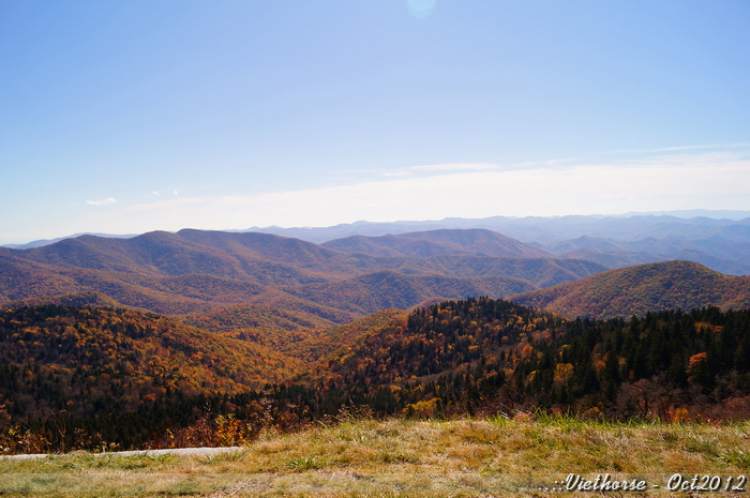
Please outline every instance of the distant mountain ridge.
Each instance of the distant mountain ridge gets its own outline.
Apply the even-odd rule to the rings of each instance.
[[[750,275],[750,211],[720,212],[732,218],[719,219],[702,216],[687,218],[668,214],[634,214],[627,216],[575,216],[514,218],[510,217],[495,217],[480,219],[449,218],[435,222],[359,223],[323,228],[258,228],[259,231],[297,237],[349,252],[361,252],[374,255],[393,255],[399,252],[394,246],[397,240],[403,244],[403,237],[410,235],[417,229],[432,232],[441,229],[482,229],[497,232],[540,250],[560,257],[587,259],[615,268],[651,262],[686,259],[700,263],[720,272],[733,275]],[[675,212],[680,215],[712,213],[699,211]],[[387,233],[396,239],[383,235]]]
[[[253,307],[269,319],[261,324],[249,322],[237,327],[256,337],[289,332],[289,319],[301,324],[298,330],[313,331],[350,321],[387,308],[409,309],[446,300],[472,297],[515,298],[522,304],[548,309],[570,316],[623,316],[655,309],[715,305],[725,307],[745,306],[746,280],[721,275],[693,262],[651,263],[652,255],[634,249],[672,250],[683,241],[650,239],[626,243],[601,238],[583,237],[549,246],[550,252],[594,258],[609,266],[586,259],[554,258],[539,249],[486,229],[436,230],[378,237],[356,237],[331,241],[323,245],[271,234],[216,232],[187,229],[177,233],[153,232],[128,239],[102,238],[88,235],[29,250],[0,249],[0,307],[51,302],[65,305],[84,304],[125,306],[180,317],[191,315],[192,323],[214,323],[207,317],[233,307]],[[715,235],[701,243],[718,247],[726,257],[742,256],[743,243],[721,245],[727,240]],[[608,267],[645,261],[649,263],[608,273]]]
[[[584,236],[540,247],[559,257],[588,259],[615,268],[644,263],[682,259],[694,261],[726,274],[737,275],[750,275],[750,242],[729,240],[720,235],[714,235],[708,238],[693,240],[683,240],[675,238],[658,239],[653,237],[632,241],[622,241]],[[737,233],[735,238],[743,239],[742,233]]]
[[[580,278],[607,269],[595,262],[550,258],[520,258],[446,254],[478,242],[500,254],[545,254],[536,249],[498,234],[485,231],[443,231],[418,235],[409,240],[426,240],[440,256],[422,257],[395,256],[389,257],[336,251],[313,243],[269,234],[216,232],[185,229],[176,234],[156,231],[128,239],[102,238],[88,235],[29,250],[0,249],[0,303],[52,296],[94,292],[127,306],[172,315],[207,312],[228,306],[254,304],[309,314],[336,323],[343,323],[383,308],[395,306],[406,308],[434,299],[458,299],[469,296],[489,295],[496,298]]]
[[[328,227],[302,227],[292,228],[268,227],[227,231],[232,234],[254,232],[284,236],[324,245],[340,251],[384,257],[408,256],[415,257],[444,254],[489,255],[517,255],[510,246],[506,252],[501,251],[497,239],[493,248],[481,242],[472,248],[463,241],[436,240],[433,233],[443,230],[454,233],[461,230],[488,230],[526,245],[524,252],[531,249],[565,258],[588,259],[603,264],[611,269],[638,264],[679,259],[686,259],[703,264],[714,270],[733,275],[750,275],[750,211],[727,211],[689,210],[602,216],[512,217],[497,216],[479,219],[453,218],[430,221],[404,221],[384,223],[359,222]],[[71,238],[66,238],[5,246],[20,249],[40,247]],[[106,235],[107,238],[138,238],[134,236]],[[421,238],[415,234],[431,232],[433,236]],[[591,247],[590,240],[605,242]]]
[[[375,256],[404,257],[427,257],[441,255],[461,255],[503,257],[549,257],[550,254],[495,232],[484,229],[465,229],[461,230],[439,229],[425,231],[375,237],[355,236],[329,241],[320,245],[338,251],[369,254]]]
[[[527,242],[548,243],[585,236],[611,238],[619,240],[635,240],[653,236],[684,236],[694,238],[684,228],[695,227],[704,233],[708,226],[714,232],[721,232],[723,228],[742,226],[750,228],[750,211],[734,210],[679,210],[655,212],[634,212],[617,215],[583,215],[508,217],[504,216],[495,216],[484,218],[445,218],[441,220],[416,221],[378,222],[361,221],[326,227],[294,227],[286,228],[274,226],[227,230],[231,233],[254,232],[266,233],[318,243],[358,235],[373,236],[442,229],[464,229],[481,228],[491,230]],[[138,235],[81,233],[53,239],[38,240],[22,244],[6,244],[0,246],[16,249],[28,249],[86,235],[91,235],[108,238],[131,238]],[[747,231],[743,236],[743,240],[749,240]]]
[[[485,229],[494,231],[526,243],[533,242],[543,245],[584,236],[629,241],[653,237],[659,238],[674,237],[689,240],[721,235],[731,238],[737,236],[744,241],[750,241],[750,211],[698,211],[690,212],[678,211],[658,213],[630,213],[626,215],[571,215],[547,217],[536,216],[520,217],[496,216],[476,219],[466,218],[450,218],[428,221],[370,222],[363,221],[327,227],[298,227],[294,228],[268,227],[253,227],[247,230],[287,236],[318,243],[358,235],[374,237],[389,234],[401,234],[410,232],[443,229]],[[716,217],[713,213],[725,216]]]

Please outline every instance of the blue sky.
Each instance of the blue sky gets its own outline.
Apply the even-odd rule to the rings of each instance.
[[[0,243],[16,243],[83,232],[131,233],[185,228],[241,229],[253,226],[324,226],[361,220],[384,221],[513,215],[607,214],[676,209],[750,209],[750,2],[634,1],[511,2],[483,0],[85,1],[0,0]]]

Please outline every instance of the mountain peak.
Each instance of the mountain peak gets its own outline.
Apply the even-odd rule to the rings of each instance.
[[[581,316],[600,318],[625,317],[632,315],[642,315],[652,310],[675,309],[687,310],[711,305],[726,309],[750,307],[750,277],[739,277],[724,275],[692,261],[676,260],[639,265],[603,272],[576,281],[565,283],[552,287],[528,292],[510,297],[513,301],[523,305],[546,309],[570,318]]]

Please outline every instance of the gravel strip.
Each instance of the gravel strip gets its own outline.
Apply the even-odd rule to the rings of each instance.
[[[188,448],[161,449],[153,450],[142,450],[115,452],[89,453],[92,455],[97,456],[114,455],[112,456],[160,455],[168,454],[181,455],[211,455],[242,450],[244,448],[237,446],[231,447],[210,447]],[[29,454],[7,455],[1,455],[0,458],[5,459],[18,459],[18,460],[39,458],[71,455],[76,453],[69,453],[67,454]]]

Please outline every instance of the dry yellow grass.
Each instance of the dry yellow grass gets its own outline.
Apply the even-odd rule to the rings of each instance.
[[[336,497],[375,496],[576,496],[580,494],[555,488],[555,481],[563,481],[570,472],[594,480],[597,474],[610,474],[612,480],[644,480],[649,486],[645,492],[603,492],[612,496],[691,496],[667,491],[667,481],[677,472],[691,480],[694,475],[720,476],[723,486],[729,477],[750,476],[750,423],[719,427],[711,425],[605,424],[561,418],[538,421],[496,419],[440,421],[370,420],[350,421],[293,434],[267,433],[239,452],[208,456],[98,456],[82,453],[31,460],[0,460],[0,494],[26,496],[295,496]],[[696,496],[747,496],[747,492],[722,491],[692,493]],[[598,492],[581,492],[586,496],[602,495]]]

